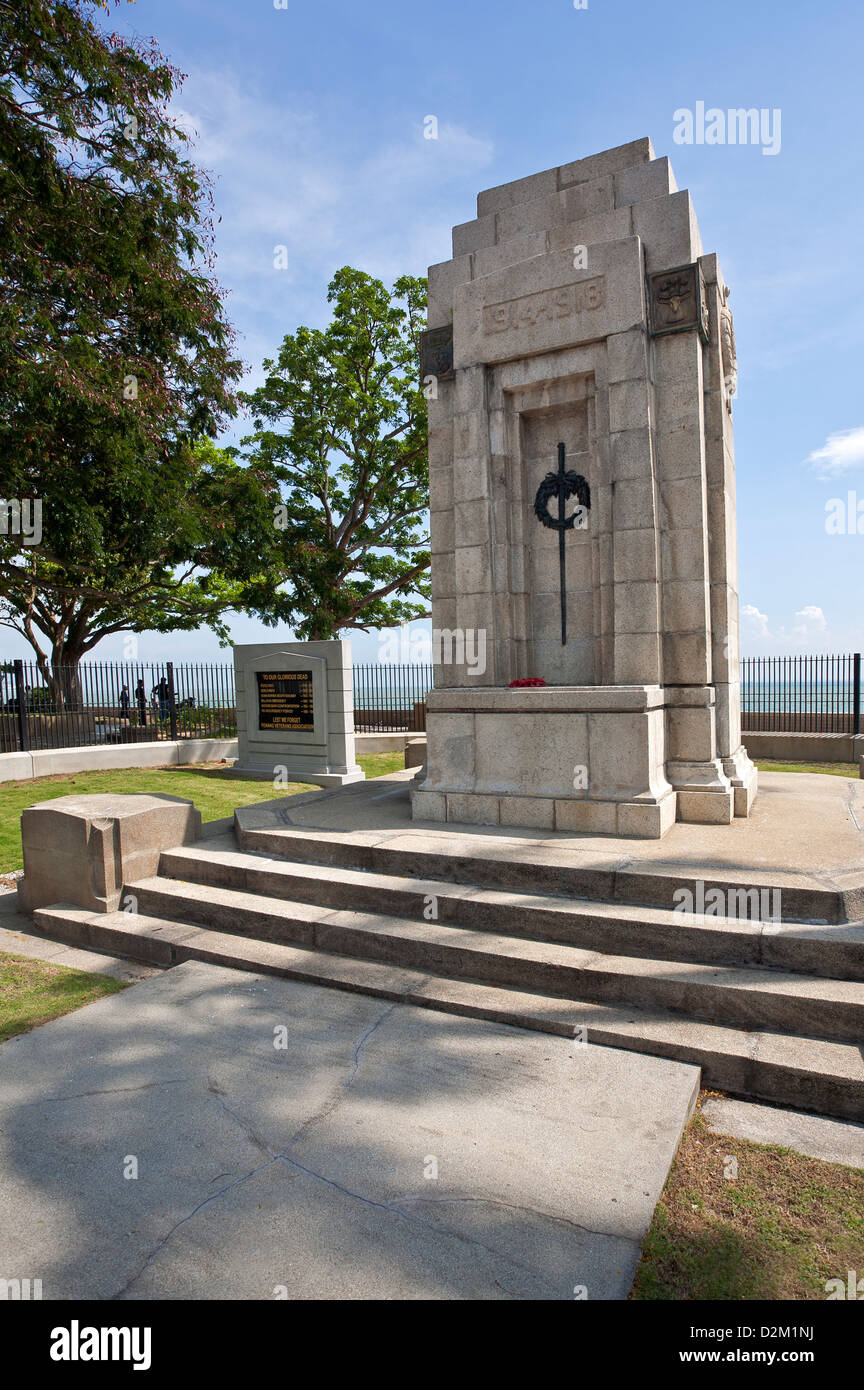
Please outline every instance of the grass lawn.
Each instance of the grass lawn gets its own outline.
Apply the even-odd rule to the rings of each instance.
[[[0,875],[22,868],[20,832],[20,815],[25,808],[36,803],[73,794],[118,793],[162,793],[191,799],[201,812],[205,822],[233,814],[235,807],[272,799],[279,794],[291,795],[318,789],[308,784],[293,783],[277,790],[268,782],[246,781],[229,776],[227,765],[209,764],[196,766],[83,772],[0,784]],[[357,759],[369,778],[381,776],[404,768],[404,754],[400,751],[365,755]]]
[[[771,772],[792,772],[821,773],[858,779],[859,773],[857,764],[840,762],[824,763],[811,763],[794,761],[790,762],[780,762],[760,759],[754,761],[759,770]]]
[[[0,953],[0,1042],[67,1013],[81,1006],[127,987],[124,983],[112,978],[22,957]]]
[[[697,1111],[687,1128],[644,1243],[631,1300],[826,1300],[826,1281],[837,1278],[846,1282],[848,1270],[864,1271],[864,1171],[809,1158],[779,1146],[766,1146],[713,1133]],[[737,1178],[727,1177],[730,1159],[737,1159]]]

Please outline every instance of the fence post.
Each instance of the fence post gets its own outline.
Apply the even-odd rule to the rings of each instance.
[[[16,693],[16,705],[19,747],[21,751],[29,751],[30,746],[29,731],[27,721],[26,692],[22,659],[15,659],[14,664],[14,673]]]
[[[169,661],[166,664],[168,688],[169,688],[169,705],[170,737],[172,741],[177,741],[177,724],[175,694],[174,675],[174,669],[173,662]]]
[[[858,735],[861,731],[860,723],[861,715],[861,653],[854,653],[853,662],[853,720],[852,731],[853,735]]]

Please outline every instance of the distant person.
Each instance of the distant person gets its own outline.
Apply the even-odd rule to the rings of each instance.
[[[130,697],[127,685],[123,685],[119,698],[120,712],[120,718],[128,721],[130,714]]]
[[[158,698],[159,712],[159,718],[163,721],[167,718],[168,714],[170,698],[170,690],[167,678],[163,675],[156,686],[154,686],[151,694]]]
[[[147,700],[144,682],[142,677],[137,683],[135,690],[135,697],[138,708],[139,718],[140,725],[145,726],[147,722]]]

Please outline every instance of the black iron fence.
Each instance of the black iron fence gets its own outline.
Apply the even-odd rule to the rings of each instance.
[[[861,733],[861,653],[841,655],[815,655],[788,657],[758,657],[742,659],[741,678],[742,730],[747,731],[798,732],[845,734]]]
[[[0,665],[0,751],[55,749],[80,746],[198,738],[228,738],[236,736],[236,703],[233,665],[176,665],[172,663],[91,663],[55,668],[45,677],[36,664],[18,660]]]
[[[433,684],[433,668],[431,664],[392,664],[383,662],[369,665],[354,665],[353,670],[354,710],[355,731],[360,732],[396,732],[407,731],[422,732],[426,726],[426,697]]]
[[[236,737],[236,701],[233,664],[117,663],[82,662],[79,666],[58,667],[43,675],[36,663],[18,660],[0,664],[0,751],[54,749],[92,745],[117,744],[182,739]],[[426,695],[432,686],[433,666],[378,663],[353,667],[355,728],[360,732],[422,732],[425,728]]]
[[[236,705],[232,664],[82,663],[76,667],[62,667],[45,676],[34,662],[11,661],[0,664],[0,751],[48,749],[172,739],[229,738],[236,736]],[[848,734],[861,732],[861,654],[746,658],[742,662],[742,728],[746,731],[778,731]],[[354,726],[358,732],[422,732],[426,726],[426,698],[433,685],[432,664],[392,664],[381,662],[353,667]]]

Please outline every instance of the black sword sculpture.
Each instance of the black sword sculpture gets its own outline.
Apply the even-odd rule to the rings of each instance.
[[[578,520],[580,527],[584,524],[587,512],[591,507],[590,487],[585,477],[573,471],[565,471],[565,443],[558,442],[558,470],[548,472],[538,488],[534,504],[535,514],[543,525],[558,531],[559,545],[560,595],[561,615],[561,643],[566,646],[566,568],[565,531],[573,529]],[[568,518],[565,514],[567,498],[576,495],[580,504]],[[548,512],[548,502],[552,496],[558,497],[557,519]]]

